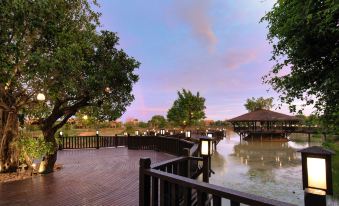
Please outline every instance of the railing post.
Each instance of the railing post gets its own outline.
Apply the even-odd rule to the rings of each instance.
[[[150,186],[151,188],[150,180],[150,176],[145,175],[144,172],[146,169],[150,169],[151,161],[151,159],[149,158],[140,158],[139,177],[139,206],[146,206],[150,205]]]
[[[190,158],[190,149],[188,148],[184,148],[184,155],[189,158],[187,158],[187,163],[185,169],[187,169],[185,173],[185,176],[189,178],[191,178],[191,173],[190,175],[191,170],[191,166],[190,161],[191,163]]]
[[[205,155],[207,156],[203,156],[203,182],[209,183],[209,156]]]
[[[97,132],[96,137],[96,141],[97,145],[96,143],[96,149],[99,149],[99,134]]]
[[[115,134],[115,144],[114,142],[116,149],[118,147],[118,143],[119,143],[117,134]]]

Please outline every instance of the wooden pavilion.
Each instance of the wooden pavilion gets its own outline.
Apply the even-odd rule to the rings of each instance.
[[[293,133],[295,129],[297,129],[300,123],[300,119],[296,117],[264,109],[259,109],[252,112],[247,113],[229,120],[228,121],[232,123],[234,127],[234,131],[238,133],[240,137],[249,138],[260,138],[261,140],[266,139],[273,140],[287,140],[288,134]]]

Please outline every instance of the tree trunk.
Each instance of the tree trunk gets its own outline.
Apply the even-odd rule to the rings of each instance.
[[[43,130],[44,138],[47,144],[48,143],[52,143],[53,147],[53,154],[47,154],[43,159],[40,165],[39,169],[39,173],[45,174],[53,172],[53,170],[55,163],[57,159],[57,153],[58,145],[56,140],[54,136],[56,131],[53,129],[41,129]]]
[[[0,147],[0,172],[15,172],[18,166],[18,149],[15,143],[18,137],[18,119],[17,112],[15,111],[11,111],[9,112],[3,112],[2,114],[2,118],[6,118],[3,124],[2,125],[2,131]]]

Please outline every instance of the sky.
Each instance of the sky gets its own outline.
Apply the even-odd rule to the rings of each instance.
[[[97,0],[101,7],[95,9],[102,13],[101,19],[102,29],[116,32],[120,38],[120,47],[129,55],[138,60],[142,64],[136,72],[140,79],[134,86],[133,91],[135,99],[120,120],[136,119],[147,121],[154,115],[166,115],[177,96],[177,92],[183,88],[200,93],[206,100],[206,119],[221,120],[232,118],[247,112],[244,106],[247,98],[256,97],[275,97],[275,109],[279,106],[278,94],[273,91],[269,85],[262,83],[262,77],[270,71],[274,63],[270,61],[272,47],[266,39],[267,32],[266,23],[259,23],[262,16],[271,9],[275,1],[271,0],[119,0]],[[288,108],[283,105],[282,109],[277,109],[276,111],[288,114]]]

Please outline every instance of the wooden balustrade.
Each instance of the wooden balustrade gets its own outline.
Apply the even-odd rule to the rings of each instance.
[[[230,201],[230,206],[240,206],[240,204],[267,206],[295,206],[295,205],[254,195],[203,182],[191,178],[187,169],[190,166],[188,161],[194,159],[193,157],[180,157],[165,162],[152,165],[150,158],[140,158],[139,189],[139,206],[158,205],[162,206],[177,205],[187,206],[190,205],[196,205],[200,206],[204,205],[222,206],[222,199],[226,199]]]
[[[125,136],[101,136],[97,135],[95,136],[61,136],[60,139],[59,149],[76,149],[91,148],[110,147],[127,146],[127,137]]]

